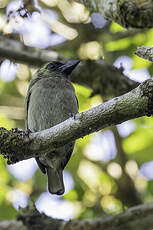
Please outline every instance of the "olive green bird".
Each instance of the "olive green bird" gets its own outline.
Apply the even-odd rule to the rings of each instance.
[[[68,78],[72,71],[77,66],[80,61],[76,60],[72,60],[64,64],[59,62],[52,62],[46,64],[36,72],[30,82],[26,100],[26,129],[31,132],[35,132],[47,129],[56,125],[62,122],[78,112],[78,102],[76,97],[74,88],[72,84]],[[49,192],[53,194],[62,195],[65,191],[64,187],[63,178],[63,170],[70,158],[73,151],[75,142],[72,142],[62,147],[57,148],[54,152],[46,153],[41,157],[36,158],[39,167],[43,173],[47,173],[48,179],[48,188]]]

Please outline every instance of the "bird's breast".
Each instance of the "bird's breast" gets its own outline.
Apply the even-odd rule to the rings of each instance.
[[[29,102],[28,111],[28,126],[31,131],[39,131],[44,129],[49,128],[69,118],[71,113],[77,113],[78,111],[77,99],[76,98],[74,89],[71,83],[71,82],[66,79],[63,79],[54,78],[50,79],[42,79],[37,82],[32,88]]]

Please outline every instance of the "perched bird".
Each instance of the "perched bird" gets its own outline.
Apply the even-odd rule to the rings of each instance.
[[[27,95],[26,102],[26,127],[28,131],[35,132],[40,131],[51,127],[56,125],[61,122],[62,122],[78,112],[78,102],[76,97],[74,88],[72,84],[68,78],[72,71],[77,66],[80,61],[76,60],[72,60],[64,64],[56,61],[46,64],[35,73],[30,83]],[[43,173],[47,172],[48,180],[48,189],[50,193],[59,195],[63,194],[65,190],[63,180],[63,170],[68,162],[73,151],[74,145],[75,142],[72,142],[62,147],[57,148],[54,152],[46,153],[41,157],[37,157],[36,160],[40,169]]]

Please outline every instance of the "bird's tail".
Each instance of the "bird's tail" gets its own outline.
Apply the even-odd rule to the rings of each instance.
[[[61,195],[63,194],[65,190],[63,180],[63,174],[62,169],[61,169],[57,171],[56,169],[49,167],[47,168],[48,184],[48,189],[50,193],[54,194]]]

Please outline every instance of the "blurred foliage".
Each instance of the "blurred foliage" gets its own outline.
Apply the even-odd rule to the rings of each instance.
[[[115,138],[113,143],[110,135],[106,135],[105,130],[98,133],[98,137],[94,134],[85,137],[77,141],[73,155],[66,169],[73,178],[74,185],[70,188],[68,192],[57,200],[60,201],[64,200],[72,204],[74,209],[73,218],[92,218],[103,215],[107,213],[116,214],[123,211],[126,208],[132,205],[129,200],[128,196],[132,196],[136,190],[142,197],[142,202],[153,201],[153,175],[151,165],[146,163],[152,161],[153,157],[153,118],[144,117],[133,120],[134,128],[126,133],[126,129],[124,125],[122,127],[122,133],[118,130],[114,131],[110,128],[111,135]],[[151,77],[153,70],[152,64],[134,55],[134,52],[138,46],[145,45],[152,45],[153,29],[147,30],[127,31],[117,24],[108,22],[101,28],[94,28],[90,15],[87,9],[80,4],[72,3],[66,0],[40,0],[39,4],[47,18],[45,22],[52,31],[51,36],[60,34],[68,40],[47,49],[55,50],[68,58],[75,58],[96,60],[102,58],[112,64],[117,61],[119,57],[128,56],[132,63],[131,70],[146,69],[147,73]],[[17,69],[15,75],[11,75],[12,71],[10,62],[5,63],[6,66],[2,68],[3,60],[1,60],[0,81],[0,125],[8,129],[15,127],[24,128],[24,103],[29,81],[34,71],[27,66],[15,63]],[[32,173],[30,179],[21,181],[17,177],[12,171],[8,170],[5,160],[0,156],[0,220],[4,220],[14,218],[17,212],[16,209],[21,205],[23,197],[20,198],[13,188],[22,192],[28,198],[25,204],[28,200],[38,201],[42,193],[46,192],[46,176],[41,173],[39,169]],[[103,102],[99,95],[90,98],[92,90],[79,85],[74,85],[79,102],[80,113]],[[0,1],[0,31],[9,37],[18,35],[13,33],[13,24],[7,20],[6,13],[7,6],[11,1]],[[56,16],[53,21],[47,21],[48,12]],[[141,81],[141,77],[144,73],[139,72],[136,79]],[[126,66],[123,60],[117,65],[122,65],[126,72]],[[115,157],[111,146],[115,149],[117,156]],[[25,41],[21,35],[17,37],[22,41]],[[121,194],[125,194],[125,201],[121,195]],[[129,72],[130,77],[134,78],[134,76]],[[133,184],[135,190],[130,189]],[[41,49],[36,45],[36,50]],[[17,206],[16,199],[19,199]],[[52,199],[58,198],[53,196]],[[23,171],[27,169],[23,167]],[[133,199],[133,205],[135,204]]]

